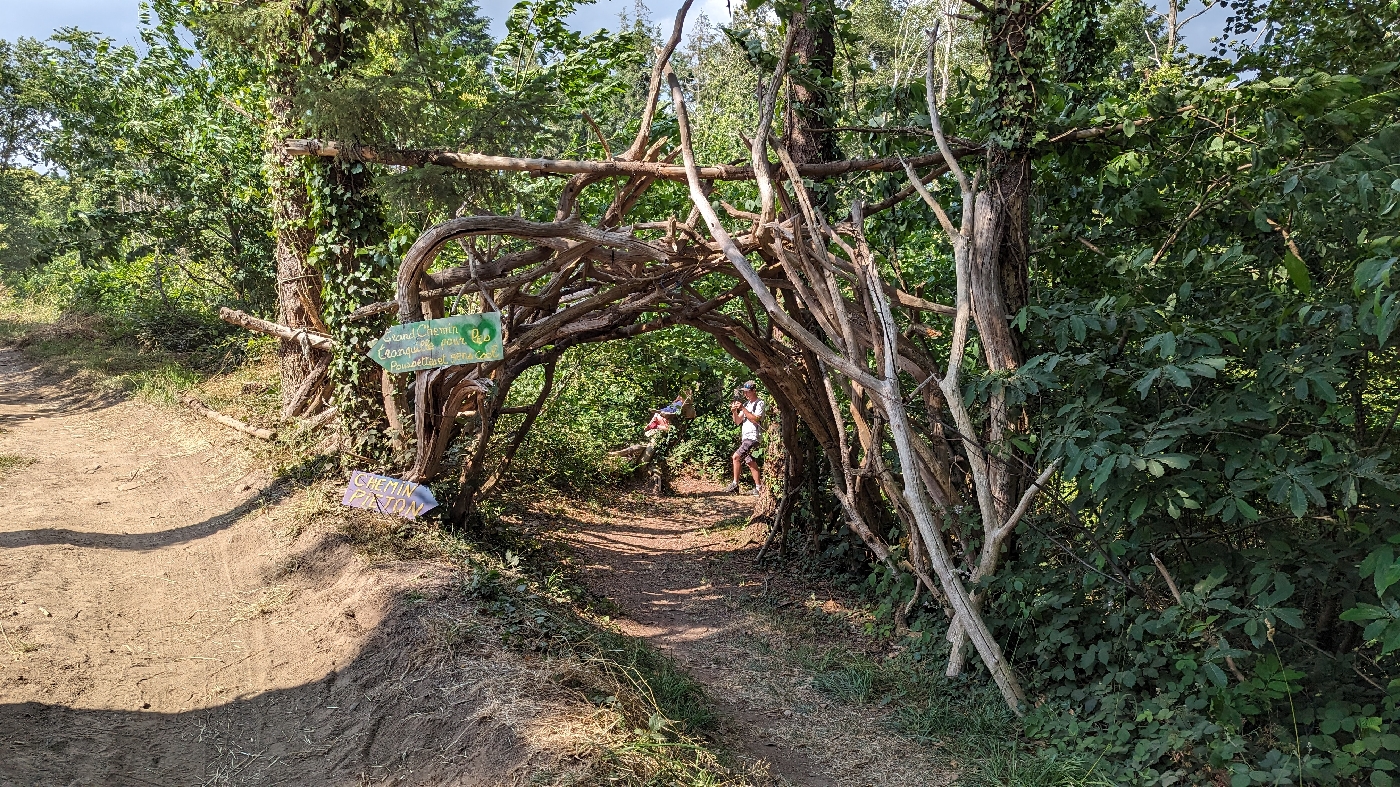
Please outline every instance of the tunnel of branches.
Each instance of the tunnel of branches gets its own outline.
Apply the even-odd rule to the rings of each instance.
[[[667,63],[681,36],[684,8],[666,47],[658,54],[637,136],[628,149],[596,161],[522,159],[440,151],[404,151],[312,140],[285,141],[283,154],[403,167],[433,165],[468,171],[518,172],[565,179],[552,222],[460,212],[422,233],[399,261],[395,299],[359,306],[329,332],[311,288],[294,286],[283,296],[280,325],[228,313],[226,319],[283,337],[284,384],[295,383],[284,415],[313,415],[334,384],[358,391],[362,412],[339,414],[349,427],[385,435],[378,466],[444,492],[443,520],[451,527],[470,527],[480,503],[499,490],[515,456],[551,394],[557,361],[568,349],[687,325],[706,334],[761,381],[774,407],[780,449],[769,453],[753,519],[765,521],[778,539],[851,538],[895,574],[908,573],[942,607],[951,621],[949,675],[961,673],[970,644],[1013,709],[1025,707],[1019,683],[979,615],[983,600],[966,587],[993,572],[1014,528],[1054,468],[1034,468],[1011,440],[1026,418],[996,388],[971,403],[962,394],[965,361],[995,374],[1014,370],[1021,361],[1011,316],[1026,304],[1026,204],[1031,151],[945,139],[933,85],[936,30],[930,32],[927,100],[932,129],[926,154],[907,158],[842,159],[811,112],[787,111],[774,123],[783,73],[803,28],[791,25],[775,70],[762,93],[747,164],[707,165],[693,159],[684,91]],[[393,376],[365,359],[366,344],[392,319],[405,323],[476,311],[500,312],[504,353],[502,360]],[[910,291],[867,240],[867,229],[892,207],[911,199],[924,201],[946,234],[956,278],[955,290],[937,295]],[[690,207],[659,220],[636,220],[633,211],[652,188],[669,180],[686,188]],[[710,201],[719,181],[748,181],[757,189],[756,212]],[[540,392],[529,404],[507,406],[512,387],[536,366]],[[678,138],[650,136],[663,95],[669,97]],[[883,173],[883,195],[860,194],[871,173]],[[1107,131],[1086,128],[1056,140],[1066,145]]]

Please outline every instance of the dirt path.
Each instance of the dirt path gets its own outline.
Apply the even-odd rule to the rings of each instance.
[[[672,655],[705,685],[727,723],[722,733],[731,747],[751,759],[767,761],[780,782],[807,787],[857,787],[863,785],[943,785],[952,782],[951,770],[924,748],[883,729],[879,709],[845,707],[828,699],[812,688],[813,676],[790,656],[801,643],[773,620],[773,613],[794,614],[816,606],[815,614],[844,615],[840,603],[828,597],[807,598],[823,591],[786,576],[781,569],[759,570],[754,560],[767,532],[763,525],[743,526],[752,507],[752,498],[723,494],[719,485],[692,479],[678,480],[676,496],[658,499],[639,492],[608,501],[607,513],[550,512],[559,536],[572,546],[591,589],[615,601],[627,616],[618,622],[624,632],[644,638]]]
[[[64,381],[46,377],[15,351],[0,350],[0,456],[11,457],[0,481],[7,493],[0,534],[0,785],[188,785],[515,784],[548,772],[560,761],[557,740],[577,709],[538,688],[548,682],[507,650],[483,646],[445,658],[415,605],[429,601],[439,622],[471,618],[450,595],[446,564],[401,562],[367,566],[333,533],[297,535],[296,502],[264,473],[242,437],[178,410],[72,390]]]
[[[506,648],[454,584],[459,579],[443,561],[364,562],[339,531],[306,528],[307,493],[273,481],[248,439],[179,410],[96,393],[44,374],[15,351],[0,349],[0,485],[7,493],[0,518],[0,787],[43,785],[494,785],[576,783],[613,727],[583,698],[558,688],[555,664]],[[926,750],[885,732],[868,709],[834,706],[811,688],[812,676],[787,658],[790,637],[749,603],[770,590],[801,606],[806,588],[751,567],[761,529],[741,528],[749,500],[721,495],[710,485],[681,482],[680,495],[659,503],[645,496],[620,496],[614,509],[594,516],[570,505],[543,518],[575,548],[589,581],[628,612],[622,628],[671,652],[706,685],[727,721],[721,735],[744,759],[768,761],[778,779],[794,785],[937,785],[949,780]]]

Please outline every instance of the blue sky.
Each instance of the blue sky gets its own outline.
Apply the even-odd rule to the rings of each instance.
[[[0,0],[0,39],[12,40],[22,36],[44,38],[58,27],[73,26],[102,33],[122,43],[137,43],[139,0]],[[636,0],[599,0],[594,5],[582,7],[573,20],[574,26],[587,32],[615,25],[620,12],[633,10]],[[1218,6],[1196,20],[1188,27],[1184,36],[1187,44],[1195,51],[1206,51],[1210,37],[1218,34],[1228,10]],[[492,31],[498,36],[504,32],[504,20],[515,0],[479,0],[483,13],[493,20]],[[653,0],[650,4],[651,16],[667,28],[681,0]],[[728,21],[725,0],[696,0],[692,16],[703,10],[714,21]],[[1187,13],[1200,8],[1200,0],[1194,0]]]

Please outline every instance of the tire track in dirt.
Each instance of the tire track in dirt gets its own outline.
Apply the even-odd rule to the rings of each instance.
[[[42,378],[18,353],[0,351],[0,447],[33,463],[3,480],[23,500],[15,516],[0,519],[0,627],[12,636],[11,650],[24,650],[23,668],[13,652],[0,672],[0,696],[9,701],[43,701],[78,708],[119,708],[179,712],[216,702],[223,696],[267,689],[266,675],[249,669],[250,656],[266,639],[266,623],[257,614],[234,622],[253,590],[264,584],[265,561],[244,555],[247,535],[234,527],[246,519],[262,520],[254,536],[266,535],[267,517],[261,513],[269,480],[237,438],[160,408],[84,390],[72,392],[59,380]]]

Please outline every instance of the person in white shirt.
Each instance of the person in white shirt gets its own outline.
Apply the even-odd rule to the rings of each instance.
[[[752,474],[755,486],[753,494],[760,494],[761,478],[759,465],[752,456],[752,452],[759,440],[759,424],[764,413],[764,404],[757,394],[757,383],[751,380],[744,382],[736,392],[736,396],[742,396],[745,401],[741,402],[736,399],[730,406],[733,422],[741,427],[741,442],[732,457],[733,482],[725,491],[731,493],[739,491],[742,465],[746,463]]]

